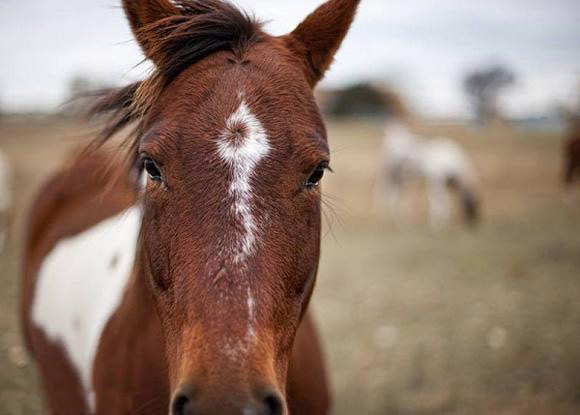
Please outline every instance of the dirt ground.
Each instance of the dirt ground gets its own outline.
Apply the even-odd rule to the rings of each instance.
[[[373,207],[372,196],[382,130],[378,121],[329,122],[334,174],[327,176],[324,186],[326,222],[318,287],[312,305],[322,333],[335,395],[336,415],[468,415],[491,414],[570,415],[580,413],[580,185],[566,194],[560,183],[562,138],[555,135],[525,132],[505,127],[473,132],[462,127],[431,123],[420,125],[416,129],[433,135],[444,134],[464,144],[478,168],[483,201],[483,223],[476,229],[464,229],[457,217],[446,230],[434,232],[426,225],[424,192],[418,184],[404,197],[405,215],[402,222],[394,223],[384,209]],[[91,130],[71,120],[7,118],[0,120],[0,145],[16,166],[14,224],[8,246],[0,257],[0,415],[44,414],[33,364],[24,352],[19,334],[16,313],[23,217],[39,184]]]

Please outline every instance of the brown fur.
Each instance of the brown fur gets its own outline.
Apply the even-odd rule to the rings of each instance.
[[[92,148],[45,186],[30,216],[22,297],[23,328],[31,352],[37,359],[52,413],[87,413],[76,376],[61,346],[50,343],[30,321],[30,311],[38,269],[44,257],[60,239],[73,235],[137,202],[141,204],[144,214],[135,268],[124,298],[102,334],[93,372],[98,414],[161,414],[171,405],[173,415],[240,414],[247,409],[258,415],[283,415],[289,407],[294,415],[326,415],[330,401],[323,361],[314,327],[306,312],[315,282],[320,248],[320,190],[303,186],[316,167],[329,161],[329,152],[324,125],[311,89],[322,78],[351,23],[359,0],[329,0],[286,37],[272,37],[263,32],[258,22],[226,3],[215,0],[125,0],[123,4],[135,36],[147,57],[155,63],[155,73],[145,81],[102,94],[93,113],[110,113],[110,121]],[[217,156],[217,141],[226,131],[225,121],[239,106],[242,99],[267,129],[271,152],[256,168],[252,177],[252,202],[260,227],[260,240],[241,266],[225,254],[236,247],[235,237],[242,225],[239,218],[232,214],[231,169]],[[135,123],[128,154],[131,168],[139,166],[143,155],[155,161],[163,172],[164,184],[149,180],[141,201],[122,166],[115,165],[104,175],[96,174],[112,162],[94,150],[120,129]],[[252,292],[257,311],[251,322],[247,304],[247,292]],[[238,344],[246,338],[249,322],[255,332],[254,341]],[[227,139],[235,140],[245,135],[243,126]]]

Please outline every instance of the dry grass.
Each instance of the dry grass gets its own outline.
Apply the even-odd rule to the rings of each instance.
[[[323,335],[335,391],[337,415],[572,414],[580,413],[580,202],[580,189],[565,198],[560,185],[560,138],[551,135],[527,134],[505,128],[482,133],[451,126],[421,125],[418,130],[447,135],[465,144],[479,169],[484,201],[484,221],[481,227],[471,232],[454,223],[445,231],[433,233],[425,226],[423,197],[417,190],[405,199],[410,212],[404,225],[395,226],[382,211],[371,208],[372,188],[382,129],[377,121],[330,122],[334,173],[325,180],[326,199],[336,213],[327,208],[331,231],[325,232],[321,270],[313,306]],[[0,144],[16,164],[16,232],[0,261],[0,414],[41,414],[33,368],[22,351],[15,314],[22,218],[31,196],[43,177],[63,160],[66,150],[78,142],[76,137],[88,131],[76,123],[54,120],[1,121]]]

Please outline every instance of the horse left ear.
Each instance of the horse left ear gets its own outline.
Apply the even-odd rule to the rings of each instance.
[[[311,14],[291,33],[283,37],[290,50],[302,60],[306,77],[312,88],[321,80],[331,65],[335,55],[347,33],[353,21],[360,0],[329,0]]]

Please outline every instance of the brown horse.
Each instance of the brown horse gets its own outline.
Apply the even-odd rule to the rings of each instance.
[[[564,148],[564,183],[567,185],[571,185],[576,178],[580,178],[580,117],[576,117],[571,120],[570,125],[569,135]]]
[[[160,414],[182,415],[201,414],[239,415],[327,414],[331,400],[316,332],[307,311],[317,272],[320,246],[321,198],[319,183],[330,162],[325,128],[311,91],[328,69],[354,17],[359,0],[329,0],[286,36],[274,37],[264,33],[259,23],[228,3],[216,0],[123,0],[124,9],[142,51],[155,65],[154,73],[144,81],[102,95],[94,111],[111,114],[111,121],[98,141],[99,145],[125,126],[133,126],[126,165],[113,163],[100,149],[76,157],[41,190],[29,218],[22,295],[23,331],[30,351],[37,362],[50,411],[54,414]]]

